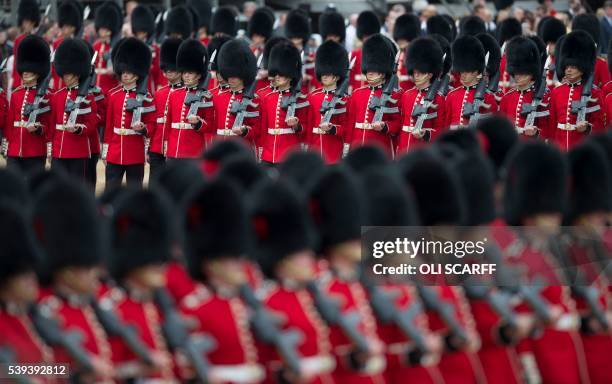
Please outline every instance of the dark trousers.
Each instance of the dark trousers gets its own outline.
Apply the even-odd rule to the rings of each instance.
[[[126,165],[122,165],[107,163],[106,166],[106,184],[105,189],[107,190],[120,187],[123,179],[123,176],[126,175],[126,182],[128,187],[132,187],[141,188],[143,183],[144,175],[144,164]]]
[[[149,152],[148,154],[149,160],[148,162],[150,166],[149,172],[149,181],[155,180],[165,167],[166,163],[166,158],[162,154]]]
[[[99,158],[99,154],[92,154],[90,159],[88,159],[87,181],[90,186],[95,189],[97,181],[97,166]]]
[[[52,161],[52,167],[54,168],[61,169],[69,175],[74,178],[84,182],[88,182],[88,168],[89,158],[54,158]]]
[[[43,157],[30,157],[26,158],[16,157],[8,157],[7,162],[7,167],[17,171],[21,173],[25,176],[29,175],[36,172],[42,171],[45,169],[46,157],[42,156]]]

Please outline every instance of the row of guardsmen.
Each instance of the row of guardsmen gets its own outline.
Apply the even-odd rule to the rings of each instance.
[[[217,142],[204,152],[204,160],[180,159],[169,164],[146,188],[109,188],[96,202],[91,192],[60,169],[34,174],[27,183],[22,175],[8,168],[0,171],[0,362],[7,365],[68,364],[71,383],[605,383],[612,381],[609,359],[612,349],[609,260],[612,253],[612,135],[595,133],[566,152],[539,140],[521,140],[510,120],[495,115],[480,120],[475,130],[446,131],[432,146],[414,149],[393,162],[379,146],[368,145],[352,150],[340,164],[328,165],[317,152],[295,152],[275,170],[258,163],[251,148],[239,139]],[[462,238],[487,239],[484,260],[497,265],[499,273],[475,286],[446,284],[416,285],[389,275],[374,282],[362,267],[361,226],[461,226]],[[15,382],[56,383],[66,379],[32,375]],[[509,280],[501,275],[502,265],[517,271]],[[432,255],[416,255],[424,263]]]
[[[100,38],[92,47],[74,35],[81,23],[79,6],[69,1],[59,6],[62,37],[53,43],[53,55],[44,39],[32,33],[21,35],[16,44],[15,72],[21,84],[11,92],[10,103],[0,96],[0,126],[3,136],[3,150],[9,166],[25,170],[42,169],[50,156],[53,165],[95,185],[98,158],[105,160],[106,186],[115,187],[126,176],[128,185],[142,185],[146,161],[155,177],[168,159],[197,158],[212,141],[241,137],[264,164],[275,167],[292,151],[306,149],[316,151],[329,163],[337,163],[350,149],[374,142],[393,158],[436,140],[445,131],[469,127],[488,114],[501,113],[510,119],[523,139],[541,139],[566,151],[591,134],[605,131],[612,118],[610,67],[598,56],[595,41],[599,41],[599,26],[593,14],[575,16],[570,34],[559,20],[545,17],[539,25],[539,36],[522,36],[519,22],[512,18],[500,23],[500,42],[487,33],[479,17],[462,18],[458,37],[454,23],[444,16],[433,16],[427,23],[428,36],[421,36],[421,24],[417,16],[408,13],[396,19],[393,40],[379,33],[380,21],[372,11],[360,13],[356,32],[364,47],[347,54],[342,44],[345,34],[343,16],[332,10],[322,13],[320,30],[325,41],[314,53],[307,50],[311,20],[300,10],[292,10],[286,18],[285,37],[273,36],[274,14],[266,7],[256,10],[246,34],[251,39],[235,38],[238,23],[230,8],[219,7],[207,22],[190,23],[196,11],[184,5],[170,9],[165,20],[165,37],[160,47],[151,42],[156,26],[151,10],[141,5],[133,11],[131,24],[135,37],[121,38],[121,13],[113,2],[103,3],[96,11],[96,28]],[[36,26],[37,10],[29,0],[20,2],[20,24]],[[193,38],[195,32],[210,29],[210,33]]]

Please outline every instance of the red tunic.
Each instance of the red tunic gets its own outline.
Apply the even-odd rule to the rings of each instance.
[[[501,58],[500,65],[500,69],[499,90],[504,94],[511,90],[511,78],[510,74],[506,71],[507,62],[507,58],[505,54],[503,54]]]
[[[400,91],[394,91],[391,96],[392,101],[388,102],[385,107],[389,109],[383,116],[382,121],[386,123],[387,127],[385,132],[374,131],[371,127],[375,112],[368,107],[373,97],[381,97],[382,93],[382,86],[376,87],[364,87],[354,90],[349,99],[347,112],[348,116],[345,131],[345,142],[350,144],[351,148],[363,145],[370,144],[379,145],[391,157],[393,157],[393,152],[392,137],[400,131],[401,117],[398,106],[402,95]]]
[[[608,68],[608,64],[606,60],[598,56],[596,59],[594,71],[594,80],[593,84],[597,86],[598,88],[602,88],[605,84],[609,82],[611,79],[610,73]]]
[[[132,115],[132,111],[127,111],[126,106],[127,100],[136,97],[135,89],[128,90],[121,88],[109,95],[104,136],[104,142],[105,150],[102,155],[110,164],[127,165],[144,164],[145,160],[145,134],[154,130],[155,118],[155,112],[142,113],[142,121],[146,126],[146,132],[141,134],[131,129]],[[149,107],[153,106],[153,102],[145,101],[144,107]],[[105,157],[104,152],[107,152]]]
[[[10,88],[15,89],[21,86],[21,77],[19,73],[16,68],[17,62],[17,57],[18,47],[20,43],[28,34],[20,34],[15,40],[13,46],[13,57],[12,80],[12,84]]]
[[[361,64],[362,60],[362,49],[356,49],[351,52],[351,61],[353,58],[355,59],[354,64],[350,71],[350,86],[353,92],[359,88],[366,86],[367,82],[364,74],[362,74]]]
[[[401,98],[400,104],[401,118],[401,128],[398,140],[397,155],[403,154],[409,151],[427,144],[435,139],[442,133],[445,128],[444,119],[444,97],[437,93],[432,103],[436,106],[428,109],[427,113],[437,113],[437,116],[426,120],[423,123],[422,129],[424,129],[425,135],[421,138],[417,138],[413,133],[417,119],[411,116],[415,105],[421,105],[428,92],[429,88],[421,90],[413,88],[404,93]]]
[[[116,87],[118,82],[116,77],[112,70],[112,66],[109,53],[108,61],[103,58],[107,52],[110,53],[111,45],[101,40],[97,40],[93,45],[93,49],[98,53],[95,64],[96,80],[96,86],[100,87],[104,93],[109,92],[111,88]]]
[[[150,69],[148,82],[149,90],[150,94],[155,94],[156,91],[162,87],[167,86],[168,82],[160,68],[160,47],[156,44],[152,44],[154,45],[149,46],[151,50],[152,56],[152,61]]]
[[[502,98],[500,102],[500,111],[513,122],[521,138],[532,138],[524,133],[525,123],[527,115],[521,113],[523,105],[532,103],[535,93],[534,87],[531,87],[526,90],[522,91],[515,88],[508,91]],[[549,106],[550,92],[545,92],[541,105],[537,108],[537,112],[544,112],[548,116],[537,117],[533,124],[540,129],[539,136],[543,137],[547,137],[550,128],[549,121],[549,113],[548,108]]]
[[[197,113],[204,121],[198,129],[187,121],[190,106],[185,105],[184,101],[188,92],[193,94],[195,89],[180,88],[173,92],[169,98],[168,109],[165,124],[165,129],[168,139],[168,143],[166,156],[169,158],[195,158],[199,157],[204,149],[204,134],[212,120],[212,105],[207,101],[208,107],[200,108]]]
[[[211,136],[211,141],[222,141],[236,138],[236,134],[231,131],[237,115],[231,112],[231,107],[233,103],[242,101],[243,97],[242,91],[238,92],[234,92],[229,89],[225,89],[214,94],[212,98],[214,118],[213,123],[207,125],[207,131]],[[255,145],[259,131],[260,121],[259,108],[261,101],[256,93],[253,99],[253,106],[247,107],[247,112],[253,115],[244,119],[244,125],[251,127],[243,137],[249,145],[255,152]]]
[[[608,94],[612,93],[612,80],[610,81],[609,81],[602,87],[602,91],[603,95],[610,95]]]
[[[612,125],[612,93],[611,93],[606,96],[605,101],[605,125],[606,129],[611,129]]]
[[[165,122],[168,110],[169,97],[177,88],[166,85],[162,87],[155,93],[154,98],[156,121],[153,132],[149,133],[151,138],[150,143],[149,152],[159,154],[165,154],[167,147],[167,139],[168,133],[165,129]]]
[[[309,104],[306,96],[301,94],[298,96],[295,117],[297,117],[302,128],[299,132],[295,133],[293,129],[288,127],[285,121],[287,111],[281,107],[282,99],[290,96],[290,90],[283,91],[274,91],[265,96],[261,103],[260,108],[261,117],[260,124],[260,144],[263,148],[262,156],[262,160],[272,163],[279,163],[283,161],[289,153],[295,150],[299,150],[304,140],[305,130],[309,125]]]
[[[83,114],[77,115],[76,124],[84,124],[86,128],[77,133],[72,133],[65,131],[64,127],[68,120],[70,113],[65,112],[66,101],[69,99],[74,101],[78,93],[78,88],[67,89],[63,88],[56,92],[53,98],[52,109],[52,127],[49,138],[52,143],[52,154],[53,158],[88,158],[91,156],[90,147],[90,136],[97,135],[96,131],[98,126],[97,107],[92,94],[87,96],[88,104],[82,103],[80,109],[84,110]],[[85,112],[88,108],[90,112]]]
[[[93,134],[89,136],[90,146],[90,150],[92,154],[100,154],[100,138],[99,129],[105,127],[106,117],[106,110],[107,100],[105,96],[102,92],[100,88],[96,88],[94,92],[92,92],[94,99],[96,103],[98,123],[97,128]]]
[[[462,126],[467,126],[469,123],[469,118],[462,116],[465,104],[473,102],[477,85],[467,87],[461,86],[449,92],[446,98],[445,109],[445,126],[451,129],[456,129]],[[483,114],[491,113],[497,111],[498,107],[495,97],[492,93],[486,92],[484,99],[484,103],[487,106],[482,106],[479,112]]]
[[[42,157],[47,155],[47,150],[46,146],[52,122],[52,112],[48,112],[38,115],[37,120],[43,126],[38,131],[31,133],[25,128],[28,118],[23,114],[25,105],[34,101],[37,92],[36,87],[29,88],[21,87],[12,92],[5,129],[5,133],[8,143],[8,157]],[[41,107],[51,105],[52,101],[52,94],[48,91],[46,99],[48,103],[42,103]]]
[[[327,164],[333,164],[339,162],[341,159],[343,147],[344,125],[346,124],[347,113],[346,113],[348,97],[343,97],[340,104],[335,107],[338,113],[333,115],[330,123],[334,125],[333,129],[327,132],[321,131],[319,127],[323,115],[319,112],[324,101],[331,101],[334,97],[334,90],[330,91],[326,91],[319,89],[310,94],[308,99],[311,106],[309,119],[310,125],[307,129],[306,137],[306,141],[309,150],[313,150],[320,154]]]
[[[580,100],[583,86],[581,82],[570,85],[568,84],[563,84],[555,88],[552,92],[550,100],[550,132],[547,138],[550,141],[555,143],[562,149],[566,151],[570,149],[589,134],[588,130],[584,132],[578,132],[575,127],[577,114],[571,112],[571,102]],[[602,113],[602,98],[601,91],[597,88],[593,86],[591,94],[592,101],[588,103],[588,108],[593,108],[592,112],[586,114],[586,119],[592,125],[591,132],[596,133],[602,131],[604,117]]]

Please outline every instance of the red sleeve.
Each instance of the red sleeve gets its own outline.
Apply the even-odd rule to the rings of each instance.
[[[106,106],[107,108],[106,113],[106,117],[104,133],[104,138],[103,142],[106,144],[109,144],[111,140],[113,131],[113,108],[114,110],[112,95],[109,95]]]
[[[47,97],[49,108],[50,106],[50,111],[38,116],[40,116],[40,122],[42,126],[42,131],[43,129],[42,135],[45,137],[46,141],[50,141],[53,136],[53,130],[55,129],[53,113],[53,108],[52,108],[55,98],[53,94],[47,93],[46,97]]]
[[[435,98],[435,102],[438,107],[436,111],[437,113],[437,117],[433,119],[433,123],[432,125],[433,131],[430,138],[430,141],[434,141],[437,137],[443,133],[446,127],[445,122],[445,117],[446,109],[444,97],[438,94]]]
[[[593,125],[591,131],[593,134],[602,132],[605,130],[604,121],[604,115],[603,110],[605,106],[602,93],[600,89],[594,87],[592,91],[592,98],[597,100],[593,104],[592,102],[592,106],[599,106],[599,109],[587,115],[587,121]]]
[[[540,137],[545,138],[544,134],[545,135],[550,132],[551,126],[551,114],[552,114],[550,102],[550,92],[545,92],[542,101],[543,106],[541,108],[542,111],[549,111],[549,115],[541,117],[536,120],[536,125],[540,130]]]
[[[335,135],[337,136],[344,137],[345,127],[347,123],[348,114],[348,101],[347,97],[342,99],[347,103],[343,106],[339,105],[337,107],[338,109],[345,108],[345,112],[341,114],[333,116],[332,120],[335,126]],[[317,111],[314,112],[317,113]]]
[[[544,132],[543,138],[545,139],[552,140],[554,135],[553,133],[557,123],[557,118],[556,114],[557,110],[556,103],[556,98],[554,94],[554,90],[550,92],[549,107],[550,115],[548,118],[548,124],[546,128],[546,132]]]
[[[354,105],[355,101],[355,92],[348,98],[347,105],[347,113],[346,111],[347,116],[346,123],[344,127],[344,142],[348,144],[352,143],[352,137],[355,124],[355,109]]]
[[[245,119],[245,125],[249,126],[251,129],[248,130],[244,138],[248,138],[256,142],[259,133],[258,128],[260,124],[261,114],[261,100],[257,95],[253,98],[252,102],[258,106],[254,108],[252,107],[248,108],[248,112],[255,112],[259,115],[256,117]]]
[[[444,112],[442,122],[445,129],[447,129],[450,127],[451,123],[452,100],[452,98],[450,92],[445,98],[444,103]]]
[[[267,97],[264,95],[259,106],[260,110],[259,133],[256,139],[256,147],[262,147],[265,142],[267,131],[268,118],[267,115],[267,101],[266,103]]]
[[[611,128],[612,122],[612,93],[607,96],[606,97],[604,105],[606,106],[605,115],[605,126],[607,129]]]
[[[145,124],[146,128],[146,136],[148,137],[152,137],[152,133],[154,132],[156,123],[156,111],[151,111],[153,112],[143,113],[142,116],[142,122]],[[152,101],[147,103],[143,103],[143,107],[151,107],[151,106],[155,107],[155,105]]]
[[[97,128],[99,122],[97,102],[96,104],[94,97],[90,94],[88,97],[90,104],[91,112],[85,115],[83,119],[83,123],[86,127],[86,133],[89,137],[93,136]]]
[[[488,92],[485,97],[485,103],[490,106],[489,107],[486,111],[488,113],[494,113],[498,111],[498,104],[495,98],[495,95],[489,92]]]

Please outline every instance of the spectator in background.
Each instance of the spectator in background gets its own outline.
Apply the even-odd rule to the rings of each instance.
[[[492,15],[490,11],[486,6],[487,5],[479,4],[474,7],[473,14],[481,19],[482,19],[485,24],[486,28],[487,31],[491,32],[495,30],[496,28]]]
[[[356,29],[358,14],[355,13],[350,15],[348,19],[349,23],[346,29],[345,47],[349,52],[356,48],[356,44],[358,40],[356,33]]]
[[[258,6],[256,2],[252,1],[246,1],[243,5],[242,10],[242,14],[245,20],[248,21],[252,17],[253,13],[257,10]]]
[[[581,0],[569,0],[568,4],[569,8],[568,10],[569,14],[572,18],[579,14],[586,13],[587,11],[586,7],[584,5]]]
[[[124,22],[122,28],[122,36],[125,37],[131,37],[133,36],[132,32],[131,23],[131,14],[134,8],[138,7],[138,2],[134,1],[128,1],[125,5],[125,15]]]
[[[427,28],[426,27],[427,21],[430,17],[438,15],[437,14],[437,10],[436,6],[432,5],[428,5],[420,12],[419,16],[421,20],[421,28],[424,32]]]
[[[601,26],[601,33],[602,35],[600,47],[600,53],[609,54],[608,49],[608,43],[612,38],[612,0],[607,0],[604,5],[604,11],[605,13],[600,22]],[[610,60],[610,58],[607,59]]]
[[[393,29],[396,19],[400,16],[406,13],[407,11],[406,7],[402,4],[394,4],[388,12],[385,20],[384,29],[387,34],[392,35],[393,33]]]

